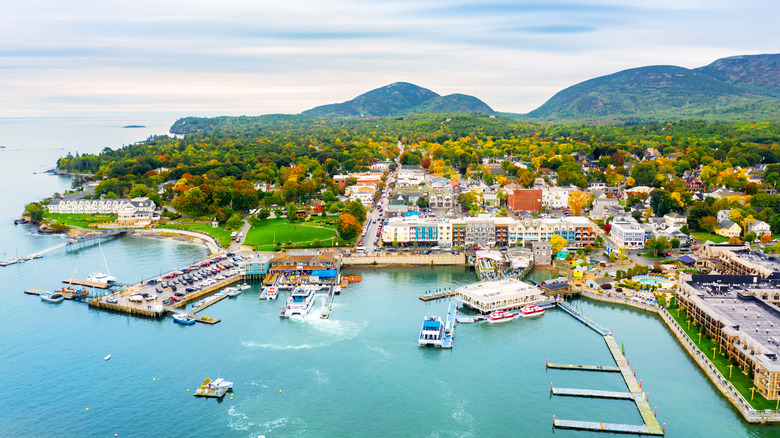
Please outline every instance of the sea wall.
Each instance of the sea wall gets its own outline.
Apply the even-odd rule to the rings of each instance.
[[[343,266],[387,265],[417,265],[440,266],[446,265],[467,266],[466,255],[438,254],[432,254],[428,255],[422,254],[384,254],[382,255],[359,255],[343,256],[341,262]]]

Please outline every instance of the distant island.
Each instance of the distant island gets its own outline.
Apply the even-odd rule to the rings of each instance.
[[[127,126],[123,126],[123,128],[146,128],[146,126],[144,125],[125,125]]]

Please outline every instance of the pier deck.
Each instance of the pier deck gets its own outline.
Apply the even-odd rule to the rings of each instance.
[[[229,296],[228,294],[223,294],[225,295],[217,296],[211,300],[198,307],[193,309],[192,312],[194,315],[217,303],[221,301]]]
[[[595,398],[620,399],[629,400],[634,400],[633,394],[629,392],[622,392],[610,391],[569,388],[559,388],[553,387],[551,390],[551,395],[560,396],[582,397]]]
[[[45,293],[51,293],[47,290],[39,289],[32,288],[34,289],[28,289],[24,291],[25,294],[34,295],[38,296]]]
[[[419,296],[419,299],[426,302],[428,301],[441,299],[453,296],[454,296],[458,293],[455,291],[443,291],[445,292],[440,292],[427,295]]]
[[[107,289],[111,287],[111,285],[105,283],[95,282],[87,280],[77,279],[64,279],[61,283],[83,286],[100,289]]]
[[[554,419],[553,424],[555,428],[572,429],[594,431],[622,433],[644,435],[653,435],[646,426],[642,425],[621,424],[583,421],[569,420]]]
[[[442,349],[451,349],[453,344],[455,328],[456,326],[457,306],[453,303],[450,303],[445,321],[445,326],[444,335],[442,341]]]
[[[547,363],[545,367],[553,369],[575,370],[584,371],[607,372],[619,372],[622,370],[616,366],[586,365],[572,364],[567,364]]]

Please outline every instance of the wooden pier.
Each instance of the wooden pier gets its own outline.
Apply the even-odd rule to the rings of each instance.
[[[196,322],[203,323],[211,325],[217,324],[217,323],[221,322],[221,319],[200,315],[193,315],[194,318]]]
[[[587,365],[569,364],[564,364],[550,363],[546,363],[546,368],[554,369],[573,370],[584,371],[607,372],[621,372],[620,368],[616,366]]]
[[[38,296],[42,294],[49,293],[50,293],[50,291],[41,289],[37,289],[33,288],[34,289],[28,289],[24,291],[25,294],[34,295]]]
[[[198,307],[193,309],[192,312],[194,315],[217,303],[228,297],[229,296],[227,293],[220,296],[216,296],[212,299]]]
[[[84,286],[92,288],[103,289],[107,289],[112,286],[109,284],[79,279],[66,279],[61,281],[63,282],[61,283],[70,284]]]
[[[427,295],[419,296],[419,299],[426,302],[428,301],[441,299],[453,296],[457,294],[457,292],[455,291],[442,291],[444,292],[440,292]]]
[[[562,420],[554,418],[553,423],[554,428],[571,429],[593,431],[631,434],[646,435],[656,435],[658,434],[651,433],[647,427],[643,425],[636,425],[596,422],[569,420]]]
[[[628,400],[634,400],[633,394],[626,392],[596,390],[569,388],[561,388],[551,387],[551,395],[560,396],[582,397],[591,398],[621,399]]]

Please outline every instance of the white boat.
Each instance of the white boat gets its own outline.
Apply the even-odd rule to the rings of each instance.
[[[234,290],[229,292],[228,295],[230,297],[236,297],[242,293],[243,291],[242,289],[238,288],[237,288]]]
[[[45,293],[40,295],[41,300],[46,302],[55,303],[61,303],[66,298],[60,293],[55,293]]]
[[[251,288],[252,287],[248,284],[246,283],[242,283],[238,288],[243,291],[243,290],[247,290]]]
[[[502,311],[496,311],[492,313],[487,317],[487,321],[491,323],[498,323],[510,321],[516,318],[518,314],[501,310]]]
[[[211,383],[211,385],[225,390],[232,389],[233,385],[233,382],[231,382],[227,381],[222,378],[218,378]]]
[[[187,325],[192,325],[196,322],[194,317],[188,314],[184,313],[178,313],[180,314],[175,314],[173,317],[174,322],[177,323]]]
[[[116,277],[100,272],[95,272],[87,278],[87,281],[108,285],[116,282],[117,281]]]
[[[267,289],[266,294],[266,299],[276,299],[278,294],[277,288],[274,286],[272,286]]]
[[[111,358],[111,354],[108,355],[103,359],[107,361],[108,360]]]
[[[444,326],[440,317],[434,316],[426,316],[422,324],[418,342],[420,346],[431,345],[441,347],[443,338]]]
[[[474,317],[470,316],[457,316],[455,320],[459,323],[474,323],[478,320]]]
[[[521,308],[520,315],[523,317],[530,317],[539,316],[544,313],[545,309],[535,305],[529,305]]]
[[[311,309],[314,303],[315,294],[313,288],[303,286],[299,286],[294,289],[281,311],[280,316],[285,318],[294,317],[305,317]]]

